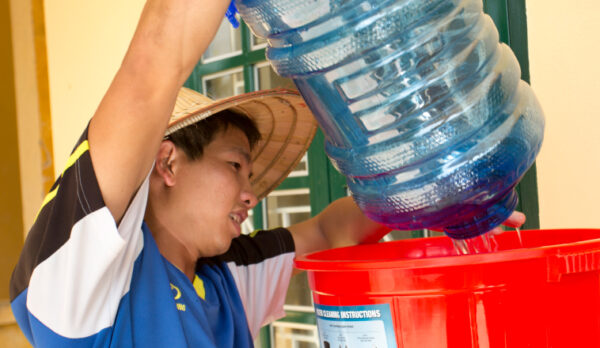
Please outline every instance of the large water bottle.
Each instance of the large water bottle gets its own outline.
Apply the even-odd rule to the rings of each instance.
[[[462,239],[474,237],[500,224],[510,215],[518,202],[514,187],[534,161],[542,142],[544,121],[541,109],[529,86],[520,79],[520,68],[515,56],[507,46],[499,43],[498,33],[491,18],[483,13],[481,0],[235,0],[242,17],[256,35],[268,39],[267,57],[278,74],[292,78],[314,113],[326,137],[326,152],[338,170],[345,175],[352,195],[362,210],[372,219],[395,229],[441,228],[453,238]]]

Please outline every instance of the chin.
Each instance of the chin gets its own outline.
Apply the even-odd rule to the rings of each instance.
[[[215,251],[216,253],[216,254],[212,256],[216,256],[221,255],[225,253],[229,250],[231,245],[232,239],[227,239],[229,240],[224,240],[219,243]]]

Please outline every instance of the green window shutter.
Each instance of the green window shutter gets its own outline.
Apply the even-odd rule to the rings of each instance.
[[[484,11],[491,16],[499,31],[501,41],[509,45],[515,54],[519,62],[521,69],[521,78],[526,82],[530,83],[528,52],[527,25],[525,0],[484,0]],[[536,165],[534,163],[517,186],[517,191],[519,199],[517,210],[521,211],[527,215],[527,220],[523,228],[526,229],[538,229],[540,224],[539,221],[539,209]]]

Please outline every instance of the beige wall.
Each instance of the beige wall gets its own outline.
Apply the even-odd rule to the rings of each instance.
[[[143,0],[130,0],[126,1],[116,0],[57,0],[45,2],[47,45],[55,167],[56,176],[62,171],[72,148],[94,112],[117,70],[131,38],[144,2]]]
[[[530,68],[532,85],[546,114],[546,125],[545,140],[537,162],[541,228],[553,228],[600,227],[600,115],[600,65],[597,60],[600,55],[600,2],[593,0],[566,1],[562,0],[527,0]]]
[[[16,107],[17,113],[18,141],[21,175],[21,182],[27,184],[21,185],[21,192],[23,204],[23,219],[24,231],[28,231],[31,226],[44,195],[42,172],[40,129],[40,118],[37,87],[34,36],[32,1],[10,0],[12,28]]]
[[[20,188],[21,186],[17,129],[17,118],[14,75],[14,60],[12,44],[12,34],[9,1],[0,1],[0,77],[0,97],[0,140],[0,158],[2,162],[0,169],[0,180],[3,184],[0,195],[0,301],[9,297],[8,285],[12,269],[18,257],[19,251],[23,243],[22,194]]]
[[[18,112],[19,104],[17,96],[17,59],[21,58],[22,48],[15,40],[19,38],[19,24],[13,24],[10,1],[0,1],[0,77],[0,116],[0,157],[2,161],[0,168],[0,180],[3,184],[0,196],[0,339],[0,347],[27,347],[24,337],[19,331],[15,323],[8,304],[9,294],[9,279],[18,257],[19,251],[23,243],[23,209],[22,202],[26,193],[21,190],[21,165],[19,135],[17,130],[20,125],[18,121]]]

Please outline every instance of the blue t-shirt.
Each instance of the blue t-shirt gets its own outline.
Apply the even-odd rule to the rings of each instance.
[[[34,225],[29,233],[22,253],[11,280],[11,304],[16,319],[27,338],[36,347],[230,347],[252,347],[254,337],[263,325],[283,316],[283,304],[292,269],[294,246],[290,232],[282,228],[233,239],[230,251],[223,255],[198,261],[193,282],[161,255],[150,231],[143,221],[149,186],[148,178],[143,182],[118,227],[103,201],[90,159],[86,131],[76,147],[65,169],[44,201]]]

